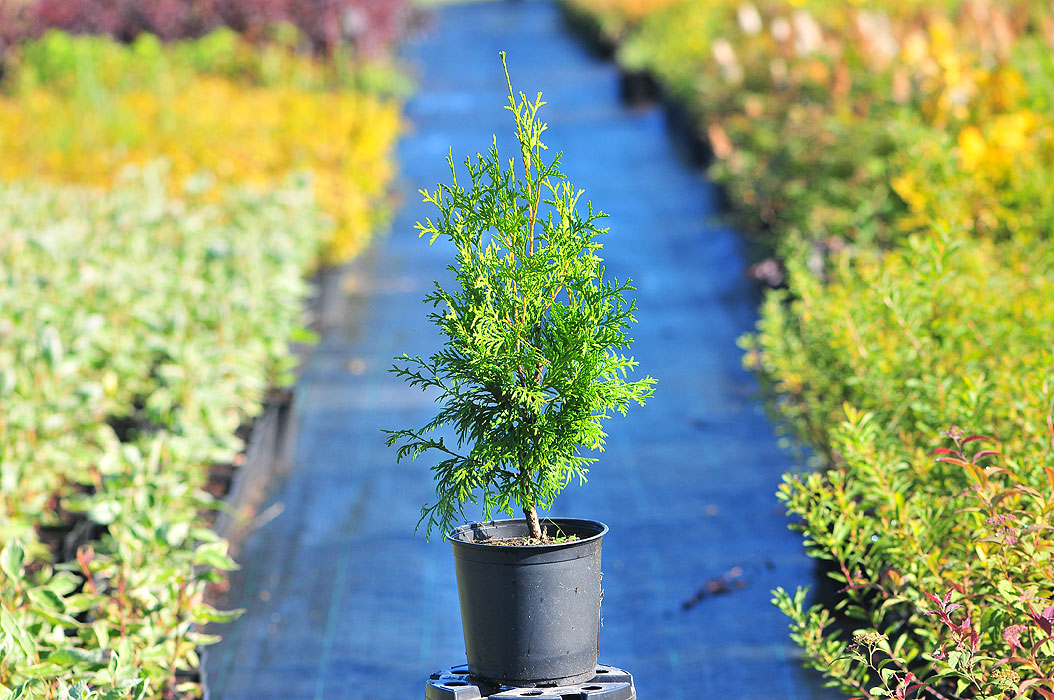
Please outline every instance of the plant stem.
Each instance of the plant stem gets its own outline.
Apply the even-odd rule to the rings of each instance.
[[[540,540],[544,537],[543,536],[538,515],[535,506],[531,505],[523,507],[523,511],[527,521],[530,538]]]

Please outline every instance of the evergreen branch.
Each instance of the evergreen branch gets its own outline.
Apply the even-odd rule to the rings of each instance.
[[[653,391],[651,377],[631,382],[625,379],[637,362],[623,354],[633,342],[625,333],[636,321],[631,283],[605,279],[598,221],[606,215],[586,204],[584,216],[577,210],[582,191],[571,186],[560,169],[561,153],[545,162],[542,136],[547,127],[538,117],[542,95],[531,101],[514,90],[502,53],[508,87],[508,108],[515,120],[523,177],[517,180],[515,161],[502,164],[494,138],[488,151],[464,162],[470,182],[459,185],[452,152],[447,155],[453,182],[420,193],[439,213],[416,226],[420,236],[448,239],[455,247],[454,284],[445,288],[437,283],[424,300],[433,308],[427,317],[447,339],[444,346],[427,360],[403,355],[390,370],[412,386],[435,391],[440,410],[419,430],[388,431],[390,445],[397,446],[397,459],[435,453],[441,460],[432,468],[436,485],[435,502],[423,507],[419,527],[448,529],[468,504],[480,504],[485,515],[521,508],[527,515],[552,504],[559,491],[576,479],[582,484],[595,458],[583,456],[582,450],[603,450],[606,434],[601,425],[615,412],[624,414],[631,403],[643,404]],[[438,432],[449,431],[457,440],[459,451],[448,448]]]

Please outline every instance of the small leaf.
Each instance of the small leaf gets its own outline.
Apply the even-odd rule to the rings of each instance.
[[[23,566],[26,552],[23,546],[19,540],[12,540],[6,544],[0,554],[0,567],[9,579],[16,581],[21,581],[23,577]]]
[[[18,686],[7,696],[6,700],[19,700],[26,697],[30,687],[37,682],[35,679],[31,679],[24,682]]]
[[[223,575],[219,572],[211,569],[206,569],[195,573],[194,579],[198,581],[202,581],[206,583],[221,583],[224,579]]]
[[[208,605],[200,605],[191,610],[191,617],[195,623],[202,624],[211,622],[218,623],[224,623],[232,621],[244,613],[245,609],[238,609],[227,611],[220,611]]]
[[[6,397],[10,395],[14,392],[16,385],[16,376],[13,370],[6,366],[3,370],[0,370],[0,397]]]
[[[220,538],[212,529],[201,527],[195,527],[190,529],[189,536],[200,542],[217,542]]]
[[[999,579],[996,583],[997,589],[1006,601],[1011,602],[1018,597],[1017,591],[1014,585],[1011,581],[1004,579]]]
[[[60,596],[50,589],[44,588],[36,588],[29,591],[29,596],[32,601],[43,608],[49,610],[56,612],[65,612],[65,602]]]
[[[35,662],[37,658],[36,648],[31,637],[6,608],[0,607],[0,628],[6,635],[14,640],[16,644],[29,660]]]
[[[309,344],[313,345],[319,343],[319,335],[309,329],[300,327],[293,330],[290,340],[295,343]]]
[[[186,521],[182,521],[171,524],[165,531],[165,542],[172,547],[179,547],[184,541],[188,535],[190,527],[190,523]]]
[[[52,611],[44,609],[34,608],[34,612],[53,625],[72,629],[80,627],[82,624],[72,617],[66,614]]]
[[[47,589],[61,597],[68,596],[81,588],[82,580],[67,570],[53,575],[46,585]]]
[[[82,663],[97,665],[102,663],[100,654],[86,651],[82,649],[72,647],[57,650],[51,653],[47,656],[46,661],[53,664],[65,667],[70,667]]]
[[[93,504],[88,510],[87,515],[92,521],[101,525],[108,525],[114,522],[122,509],[120,503],[113,501],[104,501]]]
[[[54,368],[61,364],[63,359],[63,348],[61,339],[57,330],[52,326],[48,325],[43,328],[41,332],[41,344],[43,348],[43,355],[48,361],[51,367]]]
[[[72,614],[78,614],[89,610],[101,604],[107,600],[106,596],[82,593],[70,596],[65,599],[65,607],[67,611]]]
[[[78,681],[67,690],[67,697],[71,700],[90,700],[96,697],[96,694],[92,691],[85,681]]]
[[[208,566],[225,571],[230,571],[239,568],[237,564],[227,555],[228,543],[225,541],[218,541],[219,542],[206,543],[197,547],[194,553],[193,562],[196,565],[203,565]]]

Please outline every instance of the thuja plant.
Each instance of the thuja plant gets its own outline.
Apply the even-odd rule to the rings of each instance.
[[[605,215],[586,204],[584,213],[578,203],[583,192],[575,189],[560,170],[561,153],[546,161],[542,135],[547,127],[537,116],[545,102],[515,93],[506,67],[509,96],[507,108],[514,116],[519,159],[502,162],[495,137],[487,154],[465,159],[468,181],[459,177],[452,155],[448,157],[452,181],[420,194],[438,209],[438,215],[416,225],[421,237],[446,238],[454,247],[453,282],[445,287],[437,282],[424,301],[433,308],[428,317],[441,331],[446,344],[428,358],[399,356],[391,371],[415,387],[437,392],[438,414],[421,428],[389,431],[388,445],[398,447],[397,458],[435,455],[436,499],[423,507],[418,527],[425,523],[427,536],[436,528],[446,533],[463,520],[466,504],[480,505],[487,520],[496,512],[523,511],[532,541],[547,541],[537,510],[550,508],[557,494],[572,481],[583,482],[594,459],[583,452],[602,449],[605,441],[604,421],[616,411],[624,416],[630,403],[643,404],[651,394],[654,379],[626,380],[636,363],[627,353],[632,339],[626,334],[634,323],[635,302],[625,297],[634,287],[605,275],[599,239],[608,229],[596,225]]]

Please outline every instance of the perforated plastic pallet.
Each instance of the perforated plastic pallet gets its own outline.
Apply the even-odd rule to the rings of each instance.
[[[636,700],[632,676],[629,672],[609,666],[598,665],[596,676],[591,680],[573,685],[549,687],[527,687],[493,686],[476,681],[469,675],[467,665],[460,665],[432,674],[426,684],[425,700]]]

